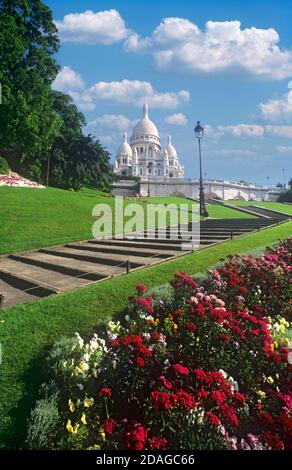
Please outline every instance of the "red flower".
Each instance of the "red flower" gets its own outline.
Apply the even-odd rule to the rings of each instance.
[[[112,392],[110,388],[106,387],[104,387],[100,389],[99,394],[98,394],[100,398],[105,397],[110,397],[112,396]]]
[[[282,441],[277,434],[275,434],[271,432],[265,432],[262,436],[262,440],[267,443],[268,446],[272,448],[272,450],[284,450],[284,445]]]
[[[154,309],[152,305],[152,297],[145,297],[147,298],[141,297],[132,297],[130,300],[135,304],[145,310],[149,313],[152,314],[154,311]]]
[[[270,413],[268,412],[262,411],[264,412],[258,413],[258,417],[261,421],[270,426],[274,423],[274,420]]]
[[[223,342],[228,343],[230,342],[231,338],[230,336],[222,333],[220,333],[219,335],[218,333],[218,338],[222,340]]]
[[[197,316],[204,318],[206,315],[205,309],[204,308],[202,304],[198,304],[194,307],[190,307],[190,309],[191,313]]]
[[[138,284],[136,287],[136,289],[139,294],[143,294],[147,292],[147,287],[143,284]]]
[[[221,424],[221,422],[218,416],[211,412],[207,412],[206,415],[207,419],[209,423],[210,424],[214,426],[219,427]]]
[[[165,392],[157,391],[158,390],[151,392],[151,401],[153,408],[157,411],[162,410],[160,409],[166,410],[171,409],[176,400],[175,401],[176,397],[171,395],[169,392]]]
[[[130,429],[126,434],[125,439],[126,443],[126,447],[129,449],[136,450],[143,450],[145,447],[148,432],[147,428],[143,426],[144,425],[138,423],[134,423],[130,428]]]
[[[206,383],[207,381],[207,376],[205,372],[201,369],[196,369],[193,371],[197,379],[203,383]]]
[[[184,313],[180,310],[175,310],[173,313],[174,316],[176,317],[180,317],[184,316]]]
[[[222,417],[226,423],[234,427],[238,427],[239,423],[236,415],[234,409],[227,404],[226,403],[222,405],[221,405],[219,409]]]
[[[239,286],[238,289],[241,293],[242,294],[247,294],[248,292],[248,291],[247,287],[243,286]]]
[[[152,356],[152,352],[143,344],[138,346],[138,352],[142,355],[143,355],[147,357],[151,357]]]
[[[153,436],[155,437],[152,437],[149,443],[149,450],[164,450],[166,449],[167,441],[165,438],[161,438],[157,437]]]
[[[189,409],[196,409],[197,405],[193,397],[189,394],[183,390],[179,390],[176,394],[177,403],[180,405]]]
[[[135,362],[138,367],[143,367],[145,365],[145,361],[144,360],[141,356],[137,356],[135,359]]]
[[[220,406],[221,405],[225,402],[226,398],[226,394],[220,391],[215,391],[210,394],[210,398],[216,403],[216,405]]]
[[[175,364],[174,363],[173,368],[175,371],[176,372],[181,375],[187,375],[189,374],[189,370],[188,368],[183,366],[180,364]]]
[[[187,330],[191,332],[195,332],[197,328],[197,326],[193,323],[186,323],[186,325],[185,325]]]
[[[241,393],[239,392],[235,392],[233,396],[233,398],[235,401],[239,406],[243,406],[244,405],[246,401],[246,397]]]
[[[171,382],[167,380],[164,376],[160,376],[159,378],[162,382],[164,387],[168,389],[172,389],[173,387]]]
[[[104,432],[110,436],[112,435],[116,427],[117,422],[112,418],[108,418],[110,419],[106,419],[102,424],[102,426],[104,430]]]

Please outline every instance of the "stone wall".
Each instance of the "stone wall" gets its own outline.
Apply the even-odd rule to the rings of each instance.
[[[265,201],[276,201],[281,193],[281,189],[277,188],[270,188],[237,182],[214,180],[206,180],[204,183],[204,189],[206,195],[210,194],[210,197],[215,197],[215,194],[221,200],[235,199]],[[193,199],[198,199],[199,195],[199,181],[197,180],[181,178],[177,179],[171,179],[167,180],[163,178],[157,179],[150,180],[140,180],[138,192],[141,196],[161,197],[175,195],[183,195],[188,198]]]

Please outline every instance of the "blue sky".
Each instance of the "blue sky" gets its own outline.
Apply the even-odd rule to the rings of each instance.
[[[262,184],[274,184],[283,180],[283,167],[287,178],[292,176],[292,106],[288,100],[288,84],[292,78],[292,5],[286,1],[236,1],[220,1],[207,0],[203,2],[163,0],[140,2],[130,0],[109,2],[88,0],[82,2],[47,0],[59,29],[61,45],[57,58],[62,68],[53,87],[71,94],[86,117],[88,124],[87,130],[96,135],[114,156],[125,128],[129,133],[141,113],[141,104],[145,99],[149,105],[151,119],[157,124],[164,146],[169,131],[188,178],[198,176],[198,161],[194,139],[193,128],[199,118],[206,129],[203,145],[204,169],[208,176],[223,179],[241,179]]]

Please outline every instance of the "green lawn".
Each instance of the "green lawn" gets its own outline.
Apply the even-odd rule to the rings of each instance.
[[[257,205],[262,207],[265,208],[282,212],[292,215],[292,205],[276,202],[272,202],[252,201],[235,201],[231,200],[226,202],[233,204],[237,206],[243,206]]]
[[[77,330],[82,334],[89,334],[100,323],[110,319],[120,312],[127,304],[129,296],[133,294],[135,284],[144,283],[150,288],[164,284],[172,277],[174,272],[185,271],[192,274],[203,273],[221,259],[231,253],[246,253],[258,249],[263,249],[266,245],[274,243],[280,238],[284,238],[291,235],[292,229],[292,221],[275,227],[229,241],[144,270],[135,272],[84,288],[24,305],[20,305],[10,309],[3,310],[0,314],[0,339],[2,347],[2,356],[0,394],[0,447],[13,448],[21,446],[25,435],[26,423],[29,412],[34,403],[39,385],[45,379],[45,372],[43,360],[48,348],[63,335],[72,335]]]
[[[114,208],[115,199],[109,195],[90,189],[85,189],[77,193],[56,188],[36,189],[0,187],[0,218],[1,222],[0,235],[0,255],[10,253],[70,242],[78,241],[93,237],[91,231],[95,219],[92,216],[92,208],[99,203],[105,203]],[[210,217],[227,218],[249,217],[249,215],[235,211],[231,209],[213,205],[208,205]],[[165,204],[172,203],[176,205],[183,203],[190,207],[192,202],[182,198],[149,198],[148,202],[160,202]],[[142,199],[126,200],[124,202],[124,208],[133,202],[138,202],[144,210],[145,222],[146,220],[146,209],[149,205]],[[149,219],[150,228],[161,222]],[[168,213],[166,221],[168,223],[170,217]],[[119,211],[118,218],[123,215]]]

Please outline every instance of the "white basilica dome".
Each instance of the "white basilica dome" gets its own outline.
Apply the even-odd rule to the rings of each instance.
[[[171,136],[169,133],[168,138],[168,144],[166,148],[168,155],[168,156],[173,158],[177,158],[177,152],[175,148],[172,144],[171,140]]]
[[[127,141],[127,132],[124,132],[123,139],[123,141],[119,147],[117,151],[117,156],[127,156],[132,157],[132,149]]]
[[[132,133],[131,142],[135,139],[136,140],[140,136],[149,135],[157,137],[159,140],[159,134],[156,125],[149,119],[148,112],[148,107],[146,103],[145,103],[143,107],[143,117],[135,126]]]

